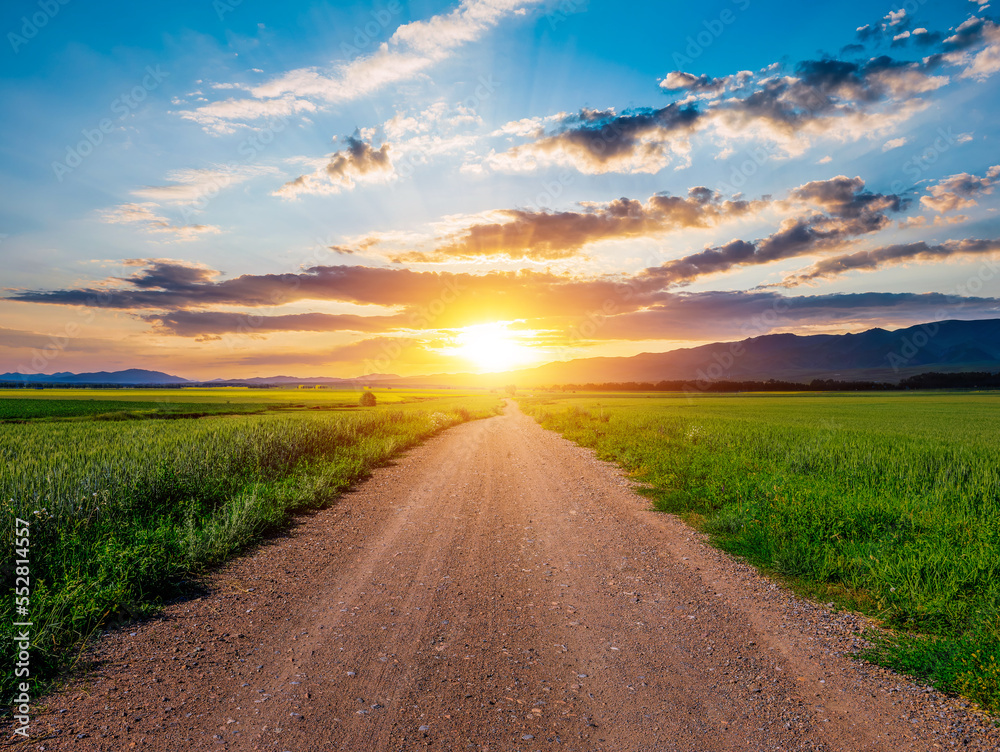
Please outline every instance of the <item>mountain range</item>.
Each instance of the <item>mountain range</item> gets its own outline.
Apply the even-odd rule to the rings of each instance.
[[[1000,319],[967,321],[953,320],[927,323],[893,331],[877,328],[858,333],[823,335],[770,334],[733,342],[723,342],[659,353],[644,353],[630,357],[603,357],[554,362],[529,369],[493,374],[442,374],[413,377],[379,374],[358,378],[273,376],[198,382],[156,371],[132,369],[122,371],[73,374],[67,372],[45,375],[0,374],[0,381],[44,384],[180,385],[236,383],[258,385],[320,384],[335,387],[361,383],[388,386],[494,387],[510,383],[525,387],[567,384],[688,380],[696,383],[724,380],[742,381],[771,379],[806,382],[816,379],[896,381],[916,374],[931,371],[945,372],[1000,371]]]

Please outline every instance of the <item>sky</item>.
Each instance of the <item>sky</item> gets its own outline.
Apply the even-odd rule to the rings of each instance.
[[[0,10],[0,181],[0,372],[45,373],[148,368],[195,379],[288,375],[345,377],[497,371],[583,357],[632,355],[777,333],[840,333],[942,320],[1000,318],[1000,131],[1000,26],[989,0],[802,3],[754,0],[683,3],[661,0],[484,0],[353,3],[217,1],[158,3],[10,0]]]

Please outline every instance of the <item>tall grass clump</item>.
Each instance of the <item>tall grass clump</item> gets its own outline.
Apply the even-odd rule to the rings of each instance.
[[[1000,441],[1000,394],[797,395],[618,398],[606,396],[521,401],[545,425],[623,465],[645,483],[656,508],[678,514],[710,534],[718,545],[817,594],[878,617],[890,630],[876,637],[868,658],[930,680],[941,688],[969,696],[994,711],[1000,711]]]
[[[0,695],[11,696],[14,681],[11,638],[14,600],[14,519],[30,521],[30,558],[31,682],[38,691],[71,662],[79,643],[101,627],[149,613],[165,600],[181,592],[186,581],[283,525],[294,511],[324,506],[370,469],[439,430],[467,419],[493,413],[496,399],[439,403],[434,409],[380,409],[332,414],[298,413],[166,421],[52,422],[0,425],[0,512],[3,516],[0,627],[5,658],[0,680]]]

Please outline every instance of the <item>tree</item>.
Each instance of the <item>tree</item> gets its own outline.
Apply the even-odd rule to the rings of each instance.
[[[517,387],[513,384],[509,384],[504,387],[504,391],[511,397],[513,397],[516,395]]]
[[[365,407],[372,407],[376,405],[376,397],[374,393],[370,391],[364,391],[361,396],[359,402],[360,406]]]

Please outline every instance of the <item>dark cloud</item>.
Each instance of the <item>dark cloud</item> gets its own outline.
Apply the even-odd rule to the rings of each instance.
[[[363,175],[373,172],[385,171],[391,168],[391,162],[389,158],[389,144],[385,143],[377,150],[370,144],[352,136],[345,139],[348,148],[336,153],[325,168],[328,175],[336,181],[352,175]]]
[[[990,20],[972,16],[958,26],[954,33],[944,40],[943,45],[946,52],[966,50],[981,43],[991,29],[997,26]]]
[[[853,238],[883,229],[891,221],[886,212],[897,212],[904,206],[900,196],[872,193],[865,190],[862,179],[839,176],[826,181],[813,181],[791,191],[788,202],[793,205],[818,207],[823,212],[785,220],[777,231],[768,237],[752,242],[737,240],[671,261],[660,266],[645,270],[644,276],[658,281],[665,286],[689,282],[701,276],[727,271],[735,267],[764,264],[778,260],[842,247]]]
[[[533,143],[511,149],[498,164],[515,168],[524,157],[540,157],[570,162],[583,172],[600,173],[618,171],[657,172],[670,161],[672,151],[664,146],[679,138],[684,139],[693,132],[700,117],[699,111],[691,105],[671,104],[659,109],[650,108],[630,110],[620,114],[610,111],[583,110],[579,113],[565,117],[554,130],[543,135]]]
[[[7,300],[60,305],[92,306],[134,311],[166,311],[162,325],[181,327],[193,321],[171,317],[167,314],[223,305],[262,308],[308,300],[345,302],[396,307],[405,310],[407,327],[462,326],[470,323],[580,313],[599,307],[610,298],[628,301],[628,306],[640,306],[653,299],[656,290],[632,280],[604,277],[591,279],[533,271],[506,272],[494,271],[483,274],[439,272],[418,272],[407,269],[358,266],[317,266],[298,273],[253,275],[195,283],[185,280],[174,286],[172,272],[164,266],[182,266],[155,261],[150,264],[161,277],[161,287],[147,290],[130,284],[129,280],[149,280],[145,268],[114,288],[88,288],[50,291],[23,291],[9,296]],[[213,331],[209,328],[198,333],[206,336]],[[233,319],[219,319],[231,325]],[[399,318],[393,318],[392,325],[398,325]],[[183,268],[175,276],[183,277]]]
[[[837,129],[860,137],[871,131],[889,104],[898,108],[947,83],[946,77],[934,74],[941,65],[962,63],[941,53],[916,61],[904,61],[883,54],[861,62],[831,57],[797,62],[787,74],[774,65],[755,74],[744,72],[719,78],[677,70],[667,74],[659,85],[666,91],[686,98],[658,109],[634,109],[618,115],[614,111],[586,110],[563,118],[553,129],[500,155],[494,155],[486,161],[498,169],[523,170],[538,162],[553,161],[569,164],[585,173],[622,172],[657,172],[676,160],[686,159],[691,136],[715,128],[726,140],[750,129],[766,139],[787,144]],[[942,44],[952,51],[981,42],[987,29],[963,28]],[[880,27],[867,26],[858,32],[863,39],[882,32]],[[905,19],[889,28],[893,35],[908,33]],[[856,44],[843,52],[862,51]]]
[[[390,155],[391,145],[387,142],[377,149],[371,144],[355,135],[344,138],[346,148],[333,154],[325,166],[313,173],[300,176],[282,186],[274,194],[292,198],[304,193],[330,193],[353,188],[357,182],[383,182],[394,176],[394,168]]]
[[[433,273],[419,273],[404,269],[388,269],[358,266],[316,266],[298,273],[247,275],[221,281],[213,278],[219,273],[174,262],[152,261],[149,267],[127,277],[114,279],[129,285],[54,291],[24,291],[9,297],[18,301],[126,309],[181,309],[223,305],[254,307],[274,306],[307,299],[344,301],[365,304],[385,305],[433,299],[444,287],[470,275],[440,275]],[[485,282],[491,275],[475,278]]]
[[[439,245],[434,251],[399,254],[393,260],[401,262],[421,262],[503,255],[513,258],[548,260],[572,257],[588,244],[603,240],[654,236],[673,231],[691,228],[708,228],[762,209],[767,205],[767,201],[723,200],[719,194],[703,187],[691,188],[687,197],[656,194],[644,203],[634,199],[621,198],[606,204],[590,205],[578,212],[557,212],[506,210],[498,212],[503,221],[475,224]]]
[[[164,314],[143,315],[143,319],[156,325],[157,329],[165,333],[183,337],[215,337],[227,334],[241,334],[251,336],[278,332],[297,331],[321,332],[344,331],[370,333],[381,332],[407,325],[408,317],[404,315],[380,316],[361,316],[353,314],[337,314],[311,313],[272,315],[268,316],[249,313],[180,310]]]
[[[1000,252],[1000,240],[965,239],[945,241],[939,244],[929,244],[923,241],[885,246],[870,250],[858,251],[821,260],[805,271],[786,278],[780,286],[791,287],[821,279],[836,277],[855,270],[872,271],[888,266],[912,261],[921,262],[934,262],[953,257],[993,255]]]
[[[912,34],[910,38],[915,44],[921,47],[930,47],[939,44],[943,40],[944,36],[941,32],[927,32],[926,33]]]

